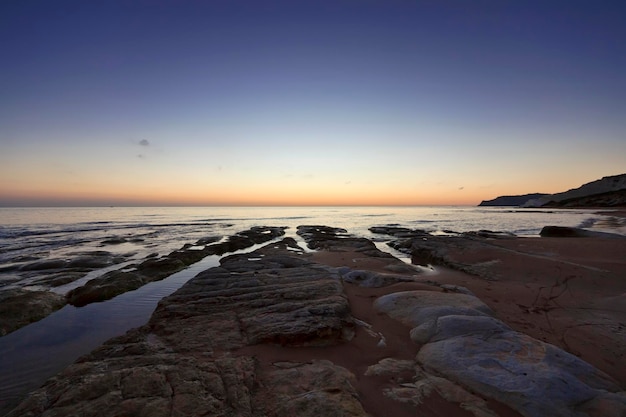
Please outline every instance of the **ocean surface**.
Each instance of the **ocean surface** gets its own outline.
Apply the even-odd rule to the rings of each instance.
[[[367,229],[372,226],[393,225],[423,230],[436,234],[482,230],[488,230],[513,233],[520,236],[537,236],[544,225],[575,226],[593,230],[623,233],[623,229],[612,227],[611,217],[596,214],[593,210],[546,210],[491,207],[444,207],[148,207],[64,208],[0,208],[0,291],[13,288],[42,289],[63,293],[110,270],[119,269],[150,256],[164,256],[186,244],[196,244],[201,239],[211,237],[226,237],[254,226],[287,226],[286,235],[304,243],[295,233],[298,225],[323,225],[341,227],[356,236],[375,239],[379,248],[400,256],[385,245],[385,236],[374,235]],[[170,294],[199,272],[219,264],[219,256],[210,256],[185,270],[108,301],[77,308],[69,305],[43,319],[0,338],[0,415],[4,415],[28,392],[42,385],[45,380],[108,339],[146,323],[160,299]],[[82,274],[74,272],[71,282],[59,283],[65,276],[53,267],[95,255],[108,261]]]
[[[188,207],[146,208],[142,207],[107,208],[0,208],[0,287],[15,286],[41,285],[40,275],[33,271],[47,271],[41,261],[67,260],[101,250],[127,261],[142,259],[149,255],[161,256],[208,236],[227,236],[255,225],[266,226],[288,226],[287,236],[295,236],[296,226],[306,224],[318,224],[341,227],[358,236],[373,237],[368,230],[369,226],[390,224],[437,233],[448,231],[460,232],[485,229],[512,233],[524,236],[537,235],[544,225],[554,225],[594,227],[602,217],[588,210],[533,210],[481,207],[213,207],[204,208]]]

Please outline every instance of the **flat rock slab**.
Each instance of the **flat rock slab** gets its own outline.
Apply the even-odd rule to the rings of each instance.
[[[410,339],[422,346],[417,356],[418,362],[430,373],[439,375],[476,393],[508,405],[525,416],[566,416],[603,415],[599,410],[600,404],[609,405],[620,412],[626,413],[626,397],[612,378],[575,356],[568,353],[557,347],[512,330],[509,326],[492,316],[490,309],[474,296],[468,294],[424,291],[409,291],[381,296],[374,304],[377,309],[412,327]]]
[[[620,365],[626,361],[626,317],[622,294],[626,294],[626,238],[614,235],[598,237],[596,233],[584,238],[566,237],[548,237],[500,238],[484,237],[484,232],[457,234],[446,236],[419,236],[419,231],[398,233],[386,229],[382,231],[394,236],[410,236],[396,239],[389,244],[412,255],[415,263],[429,263],[442,266],[434,268],[442,273],[431,278],[438,282],[464,285],[497,312],[498,317],[516,330],[557,346],[582,358],[613,377],[626,389],[626,367]],[[469,278],[448,270],[454,269],[473,275]],[[411,237],[412,232],[419,237]]]
[[[196,243],[210,243],[201,250],[189,249],[190,245],[186,245],[182,248],[169,254],[165,257],[157,259],[147,259],[129,270],[117,270],[109,272],[100,277],[92,279],[83,285],[70,291],[67,295],[68,303],[80,307],[93,302],[105,301],[123,293],[134,290],[150,282],[161,280],[197,262],[210,255],[221,255],[228,252],[244,249],[258,243],[264,243],[283,235],[285,227],[265,227],[257,226],[230,236],[225,242],[213,243],[216,239],[210,238],[203,238]]]
[[[261,254],[232,255],[223,259],[221,266],[201,273],[177,292],[160,303],[150,323],[155,328],[165,327],[164,332],[172,342],[189,339],[187,346],[195,344],[204,339],[206,320],[210,320],[213,326],[220,325],[218,334],[206,335],[206,345],[229,349],[260,343],[273,343],[292,346],[333,344],[349,340],[354,332],[354,324],[342,285],[337,275],[306,260],[286,255],[267,255]],[[180,334],[179,329],[186,329],[190,337]],[[198,333],[191,331],[198,326]]]
[[[225,257],[220,266],[201,273],[172,295],[162,300],[148,324],[110,341],[58,374],[11,412],[8,416],[115,416],[126,415],[149,416],[205,416],[209,415],[266,416],[366,416],[354,387],[355,376],[351,372],[328,361],[280,362],[268,369],[249,353],[250,347],[259,344],[273,344],[287,346],[324,346],[344,343],[353,337],[355,325],[338,274],[298,256],[288,256],[289,251],[279,249]]]
[[[315,263],[316,256],[299,251],[294,239],[285,239],[250,253],[223,257],[220,266],[202,272],[175,293],[161,301],[147,325],[112,340],[58,374],[12,411],[8,416],[207,416],[366,416],[365,403],[372,415],[439,415],[487,417],[506,416],[622,416],[626,409],[626,398],[611,378],[576,357],[512,329],[496,317],[492,310],[465,288],[454,285],[442,285],[429,291],[424,284],[410,282],[415,276],[397,276]],[[313,226],[306,230],[309,243],[329,248],[329,253],[357,254],[384,260],[367,242],[343,236],[341,231]],[[411,290],[383,295],[380,285]],[[348,295],[355,315],[367,314],[373,325],[353,317]],[[427,408],[441,400],[432,412]],[[389,317],[408,325],[395,324]]]

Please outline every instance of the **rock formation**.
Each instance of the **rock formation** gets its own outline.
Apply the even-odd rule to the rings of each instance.
[[[61,295],[46,291],[33,291],[22,289],[13,289],[0,292],[0,337],[21,327],[41,319],[64,306],[65,304],[65,298]]]
[[[626,290],[626,263],[623,254],[626,249],[626,240],[623,236],[570,228],[546,227],[539,238],[496,237],[481,233],[466,233],[447,236],[423,236],[421,231],[415,231],[413,237],[405,230],[399,233],[392,228],[385,229],[387,233],[399,238],[390,242],[391,246],[411,255],[414,263],[449,268],[473,276],[468,279],[461,277],[447,281],[467,285],[496,312],[497,316],[516,330],[574,353],[626,385],[626,369],[615,364],[626,359],[626,341],[624,337],[626,310],[619,305]]]
[[[482,201],[478,206],[510,206],[533,207],[622,207],[626,205],[626,174],[604,177],[598,180],[587,183],[577,188],[554,194],[544,194],[540,193],[510,196],[501,196],[491,200]]]
[[[442,376],[453,382],[485,397],[495,399],[510,406],[524,416],[573,416],[592,406],[589,402],[612,401],[617,398],[622,411],[626,412],[626,395],[607,394],[621,391],[618,384],[607,375],[578,358],[556,347],[515,331],[501,321],[493,317],[490,309],[474,296],[466,294],[444,293],[429,291],[409,291],[380,297],[374,305],[377,309],[412,327],[411,339],[421,347],[417,357],[419,363],[427,372]]]
[[[558,203],[563,201],[583,198],[587,198],[587,206],[594,206],[593,201],[597,196],[598,200],[603,200],[603,194],[608,193],[615,192],[626,189],[626,173],[621,175],[609,176],[584,184],[580,187],[563,192],[542,197],[536,200],[529,201],[524,205],[527,207],[540,207],[552,202]]]
[[[107,300],[125,292],[136,289],[150,282],[161,280],[185,268],[209,255],[221,255],[228,252],[244,249],[258,243],[263,243],[276,238],[284,234],[284,227],[254,227],[248,230],[239,233],[222,242],[210,244],[201,249],[189,249],[187,245],[181,249],[171,253],[165,257],[156,259],[148,259],[136,266],[110,272],[89,281],[84,285],[68,292],[67,297],[68,303],[77,306],[82,306],[94,302]]]
[[[250,348],[259,344],[285,347],[330,346],[347,342],[355,336],[355,325],[348,302],[337,274],[287,251],[277,253],[271,246],[262,251],[225,257],[220,266],[200,274],[177,292],[161,302],[148,324],[106,344],[54,378],[9,415],[19,416],[80,414],[84,416],[133,415],[167,416],[246,415],[305,416],[334,415],[365,416],[354,387],[355,375],[327,360],[294,361],[288,359],[262,364]],[[288,241],[276,246],[283,248],[296,243]]]
[[[295,416],[437,415],[489,417],[504,416],[622,416],[626,411],[626,397],[614,379],[572,354],[512,328],[467,288],[429,280],[414,268],[402,273],[389,272],[399,260],[382,254],[370,241],[351,237],[341,230],[312,225],[298,229],[310,247],[325,248],[315,254],[304,253],[292,238],[270,244],[250,253],[224,257],[219,266],[200,273],[175,293],[160,302],[149,323],[109,342],[61,372],[10,412],[8,416],[179,416]],[[512,239],[464,238],[468,240],[489,239],[506,245]],[[372,269],[355,269],[344,263],[369,265]],[[330,257],[326,265],[315,261],[323,255]],[[454,259],[454,250],[440,257]],[[407,236],[411,231],[395,231]]]
[[[483,200],[478,206],[522,206],[530,200],[538,199],[550,195],[545,193],[532,193],[530,194],[518,195],[504,196],[500,196],[494,199],[490,200]]]
[[[621,189],[621,190],[595,194],[580,197],[568,198],[558,201],[551,201],[541,206],[543,207],[574,208],[583,208],[587,207],[591,208],[604,207],[626,207],[626,189]]]
[[[131,265],[123,269],[112,271],[89,281],[84,285],[71,290],[65,296],[46,290],[6,289],[0,291],[0,335],[6,334],[30,323],[41,319],[68,303],[79,307],[94,302],[107,300],[125,292],[136,289],[150,282],[161,280],[185,268],[209,255],[219,255],[240,250],[284,236],[284,227],[253,227],[223,240],[218,236],[208,236],[201,239],[193,245],[188,244],[164,257],[149,256],[138,265]],[[60,259],[34,260],[19,267],[24,271],[45,271],[49,274],[43,279],[33,282],[35,284],[57,286],[71,282],[84,276],[87,272],[106,267],[125,261],[127,257],[114,255],[106,251],[93,251],[79,254],[71,260]],[[198,245],[204,248],[197,249]]]

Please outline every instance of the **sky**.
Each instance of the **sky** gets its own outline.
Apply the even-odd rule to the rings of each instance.
[[[502,195],[564,191],[597,179],[626,172],[626,1],[383,0],[283,1],[115,0],[97,1],[4,0],[0,8],[0,206],[125,205],[471,205]]]

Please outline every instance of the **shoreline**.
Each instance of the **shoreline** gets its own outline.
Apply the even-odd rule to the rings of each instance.
[[[493,309],[500,318],[515,329],[562,348],[584,359],[616,378],[626,390],[626,369],[617,365],[626,358],[626,295],[626,259],[621,256],[626,253],[626,239],[594,238],[560,238],[526,237],[516,239],[491,241],[488,245],[470,249],[460,248],[448,256],[467,265],[480,265],[474,274],[441,265],[434,266],[433,271],[421,276],[430,282],[465,286]],[[347,256],[330,253],[318,253],[313,256],[318,262],[337,267],[349,263]],[[385,272],[370,262],[361,262],[355,257],[354,267]],[[595,315],[588,312],[592,309],[603,313]],[[593,319],[608,313],[610,318]]]
[[[626,370],[619,368],[626,351],[626,310],[621,311],[626,293],[626,240],[597,237],[571,238],[525,238],[472,234],[455,237],[425,236],[419,232],[397,239],[417,259],[429,254],[435,272],[426,273],[377,249],[369,239],[343,236],[341,230],[310,225],[303,237],[316,252],[303,252],[291,238],[264,246],[250,254],[231,255],[221,259],[222,267],[202,272],[173,295],[162,300],[149,323],[107,343],[68,368],[38,392],[50,396],[68,381],[64,396],[80,389],[84,381],[73,376],[80,369],[88,375],[105,364],[121,377],[130,372],[149,372],[126,354],[110,356],[112,352],[138,352],[141,362],[161,364],[149,371],[159,373],[158,369],[178,369],[193,357],[208,366],[215,361],[224,371],[244,363],[253,364],[249,397],[254,407],[270,407],[255,403],[254,398],[268,396],[268,403],[287,408],[283,395],[303,402],[299,388],[321,390],[325,401],[305,403],[319,408],[328,401],[341,400],[336,407],[349,407],[357,416],[362,410],[372,415],[414,415],[417,410],[427,416],[451,416],[488,415],[517,417],[526,407],[495,394],[470,394],[461,385],[468,384],[427,361],[414,362],[428,350],[414,340],[412,326],[377,309],[381,299],[413,292],[463,299],[467,290],[493,317],[515,332],[506,331],[502,337],[520,337],[537,346],[556,346],[595,366],[602,376],[588,376],[587,384],[600,378],[600,386],[626,387]],[[273,285],[274,291],[296,291],[278,296],[277,300],[292,299],[307,310],[313,293],[296,289],[302,284],[318,280],[326,287],[339,278],[340,286],[332,285],[334,295],[321,295],[320,313],[328,323],[313,321],[320,328],[310,335],[307,326],[298,327],[297,315],[283,324],[272,319],[258,321],[264,314],[246,312],[254,306],[236,306],[239,324],[233,322],[221,311],[236,307],[220,307],[212,320],[204,312],[211,304],[232,302],[225,292],[217,298],[201,286],[212,282],[201,277],[222,277],[227,270],[237,281],[224,281],[228,291],[254,291],[260,276],[272,281],[285,274],[286,283]],[[593,401],[576,405],[592,416],[601,416],[602,406],[622,401],[626,411],[626,398],[599,396]],[[250,337],[268,327],[279,333],[266,339],[274,342],[251,342]],[[172,350],[179,364],[169,368],[162,354]],[[32,410],[34,395],[11,415]],[[301,268],[307,279],[290,282],[293,272]],[[195,333],[196,329],[216,335],[216,340]],[[323,380],[310,379],[319,372],[330,375]],[[288,385],[279,376],[294,374]],[[409,232],[388,228],[387,232],[399,234]],[[241,407],[227,402],[218,407]],[[341,332],[334,314],[341,316]],[[550,407],[535,398],[540,407]],[[340,385],[328,387],[329,380]],[[359,398],[358,404],[348,398]]]

